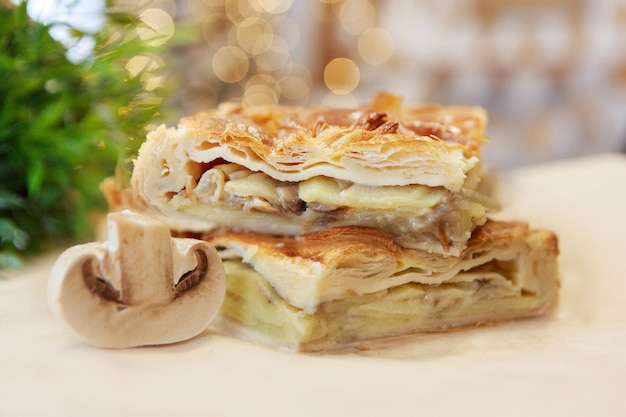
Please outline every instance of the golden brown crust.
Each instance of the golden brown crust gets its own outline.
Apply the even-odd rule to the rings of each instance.
[[[375,251],[399,259],[404,256],[436,257],[453,261],[455,257],[438,254],[429,254],[425,251],[417,249],[409,249],[398,246],[388,234],[379,229],[354,226],[331,228],[297,237],[274,237],[257,233],[243,232],[229,232],[203,237],[219,246],[223,242],[238,242],[243,245],[248,246],[253,245],[260,248],[266,256],[281,257],[294,257],[323,262],[338,255],[345,256],[351,252],[362,252]],[[527,223],[519,222],[510,222],[489,220],[485,225],[476,228],[460,258],[466,257],[472,254],[499,246],[506,246],[512,242],[525,240],[530,236],[531,232]],[[556,236],[552,233],[547,231],[542,231],[541,239],[547,249],[546,256],[558,256],[558,244]]]
[[[301,107],[271,106],[248,108],[235,103],[224,103],[215,108],[181,119],[177,130],[165,130],[164,126],[149,134],[147,143],[140,151],[136,167],[141,171],[153,156],[171,166],[170,153],[177,152],[198,163],[210,163],[217,159],[239,164],[255,171],[261,171],[280,181],[300,181],[320,175],[371,185],[397,185],[420,184],[445,187],[455,191],[460,189],[468,171],[478,164],[487,118],[484,110],[477,107],[452,106],[446,107],[440,105],[402,106],[402,98],[386,92],[376,94],[370,104],[351,109],[345,109],[316,106]]]
[[[402,107],[402,97],[386,92],[375,94],[371,103],[357,108],[345,109],[320,106],[301,107],[271,106],[250,109],[235,103],[223,104],[215,109],[201,112],[181,119],[180,125],[185,127],[191,136],[197,138],[216,137],[233,138],[250,147],[261,157],[268,160],[274,158],[280,159],[281,155],[292,157],[307,147],[345,147],[362,145],[368,143],[387,144],[405,141],[415,146],[415,134],[420,138],[424,147],[432,146],[438,142],[444,142],[454,147],[458,144],[462,145],[466,157],[477,156],[485,139],[486,114],[482,108],[461,106],[445,106],[434,104]],[[331,135],[319,135],[330,126],[343,128]],[[356,132],[346,140],[346,136],[352,132]],[[404,132],[398,130],[401,125],[405,128]],[[339,139],[344,143],[338,144]]]
[[[506,221],[496,221],[490,220],[483,225],[476,228],[473,233],[471,238],[468,243],[464,253],[473,252],[484,249],[487,244],[491,246],[524,238],[529,235],[529,227],[527,223]]]
[[[319,262],[327,262],[336,255],[345,256],[352,252],[364,252],[370,250],[374,250],[387,253],[388,255],[396,257],[400,255],[401,250],[386,233],[378,229],[348,226],[327,229],[298,237],[288,237],[282,238],[253,233],[245,233],[229,232],[204,238],[219,246],[221,242],[229,242],[236,241],[244,245],[252,245],[260,247],[265,255],[276,257],[294,257]]]

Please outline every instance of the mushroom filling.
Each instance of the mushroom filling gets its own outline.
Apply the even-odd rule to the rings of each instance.
[[[384,229],[397,239],[403,246],[414,247],[419,244],[436,245],[442,247],[445,252],[455,253],[468,239],[473,228],[486,222],[486,213],[494,207],[488,196],[479,189],[479,170],[470,172],[466,181],[466,187],[456,194],[442,187],[430,187],[418,184],[402,186],[369,186],[348,181],[319,176],[300,182],[286,182],[277,180],[262,172],[254,172],[240,165],[219,160],[214,164],[199,164],[186,170],[195,176],[182,191],[169,194],[169,206],[196,218],[210,220],[219,214],[220,224],[226,227],[244,227],[254,231],[268,233],[268,227],[274,228],[271,233],[278,235],[305,233],[332,227],[354,225]]]

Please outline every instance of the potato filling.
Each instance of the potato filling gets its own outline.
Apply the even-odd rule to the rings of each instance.
[[[344,298],[321,303],[315,312],[308,313],[290,304],[278,294],[259,272],[235,259],[224,261],[227,277],[227,294],[220,313],[222,321],[247,328],[253,338],[259,338],[281,344],[294,344],[301,348],[315,350],[315,345],[320,341],[332,341],[339,346],[348,343],[396,336],[432,327],[435,322],[442,331],[453,322],[455,327],[473,321],[489,312],[496,312],[503,317],[516,311],[530,310],[539,304],[539,299],[532,294],[519,295],[521,290],[504,277],[491,273],[478,274],[469,281],[458,281],[433,285],[418,283],[410,283],[363,295],[348,295]],[[485,264],[483,271],[491,268]]]

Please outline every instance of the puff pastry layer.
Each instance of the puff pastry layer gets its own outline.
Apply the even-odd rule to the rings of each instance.
[[[559,283],[557,237],[547,230],[530,230],[526,223],[488,221],[489,212],[498,208],[485,184],[480,156],[487,116],[481,108],[436,105],[404,106],[400,97],[382,92],[367,105],[353,109],[336,109],[319,106],[245,108],[232,102],[181,120],[176,128],[159,127],[148,135],[136,158],[130,188],[121,190],[110,180],[102,186],[112,209],[126,208],[152,215],[168,223],[174,235],[206,239],[218,248],[227,273],[227,293],[219,318],[220,326],[245,337],[293,350],[320,351],[367,345],[421,332],[431,332],[540,315],[556,304]]]
[[[339,109],[316,106],[299,108],[278,106],[248,109],[233,103],[222,104],[215,109],[182,119],[177,128],[160,127],[149,134],[136,159],[132,179],[132,199],[146,210],[163,217],[173,229],[197,232],[239,229],[271,235],[299,235],[339,226],[364,226],[386,230],[400,245],[458,256],[475,227],[484,223],[488,212],[496,207],[482,188],[483,172],[480,161],[480,149],[485,137],[486,114],[481,108],[455,106],[445,107],[435,105],[403,106],[401,97],[381,92],[368,105],[354,109]]]
[[[452,257],[399,247],[380,230],[354,227],[331,229],[297,238],[275,238],[249,233],[229,233],[206,237],[219,249],[229,278],[226,298],[221,310],[220,325],[230,331],[251,339],[293,350],[314,351],[340,349],[352,346],[365,346],[396,337],[423,332],[433,332],[506,320],[535,316],[545,312],[555,304],[559,285],[557,260],[558,248],[556,236],[545,230],[530,230],[526,224],[490,221],[477,229],[460,257]]]

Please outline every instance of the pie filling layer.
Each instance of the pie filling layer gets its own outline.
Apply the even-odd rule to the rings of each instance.
[[[542,314],[555,303],[558,284],[555,258],[543,258],[549,241],[539,236],[529,238],[529,250],[522,249],[514,258],[501,259],[493,258],[455,274],[452,278],[442,282],[435,282],[426,276],[420,281],[414,281],[366,293],[347,290],[341,296],[321,297],[314,309],[297,307],[280,294],[280,288],[270,284],[272,277],[255,270],[254,266],[230,255],[224,261],[227,277],[227,294],[220,313],[219,325],[246,338],[294,350],[307,351],[330,350],[376,343],[396,337],[425,332],[433,332],[499,321],[523,318]],[[311,298],[318,296],[312,292]]]
[[[454,193],[442,187],[430,187],[423,185],[389,186],[371,186],[321,176],[298,182],[279,181],[261,172],[255,172],[234,163],[222,163],[213,166],[187,163],[188,177],[185,186],[179,189],[170,188],[151,196],[149,203],[160,210],[175,229],[180,229],[177,224],[183,219],[187,220],[185,229],[191,232],[213,230],[244,230],[272,235],[300,235],[334,227],[357,226],[376,228],[386,231],[402,246],[455,255],[459,254],[476,226],[484,224],[487,214],[496,206],[480,189],[480,168],[471,171],[461,192]]]
[[[131,181],[132,200],[141,208],[166,220],[174,231],[201,233],[230,230],[243,230],[275,236],[301,235],[333,227],[358,226],[377,228],[389,233],[403,246],[456,256],[461,252],[475,227],[484,224],[487,214],[495,206],[481,186],[484,175],[479,154],[485,138],[486,115],[483,109],[460,106],[403,106],[401,97],[383,92],[374,96],[371,103],[351,109],[273,106],[252,109],[232,102],[182,119],[176,127],[160,126],[149,133],[136,158]]]

